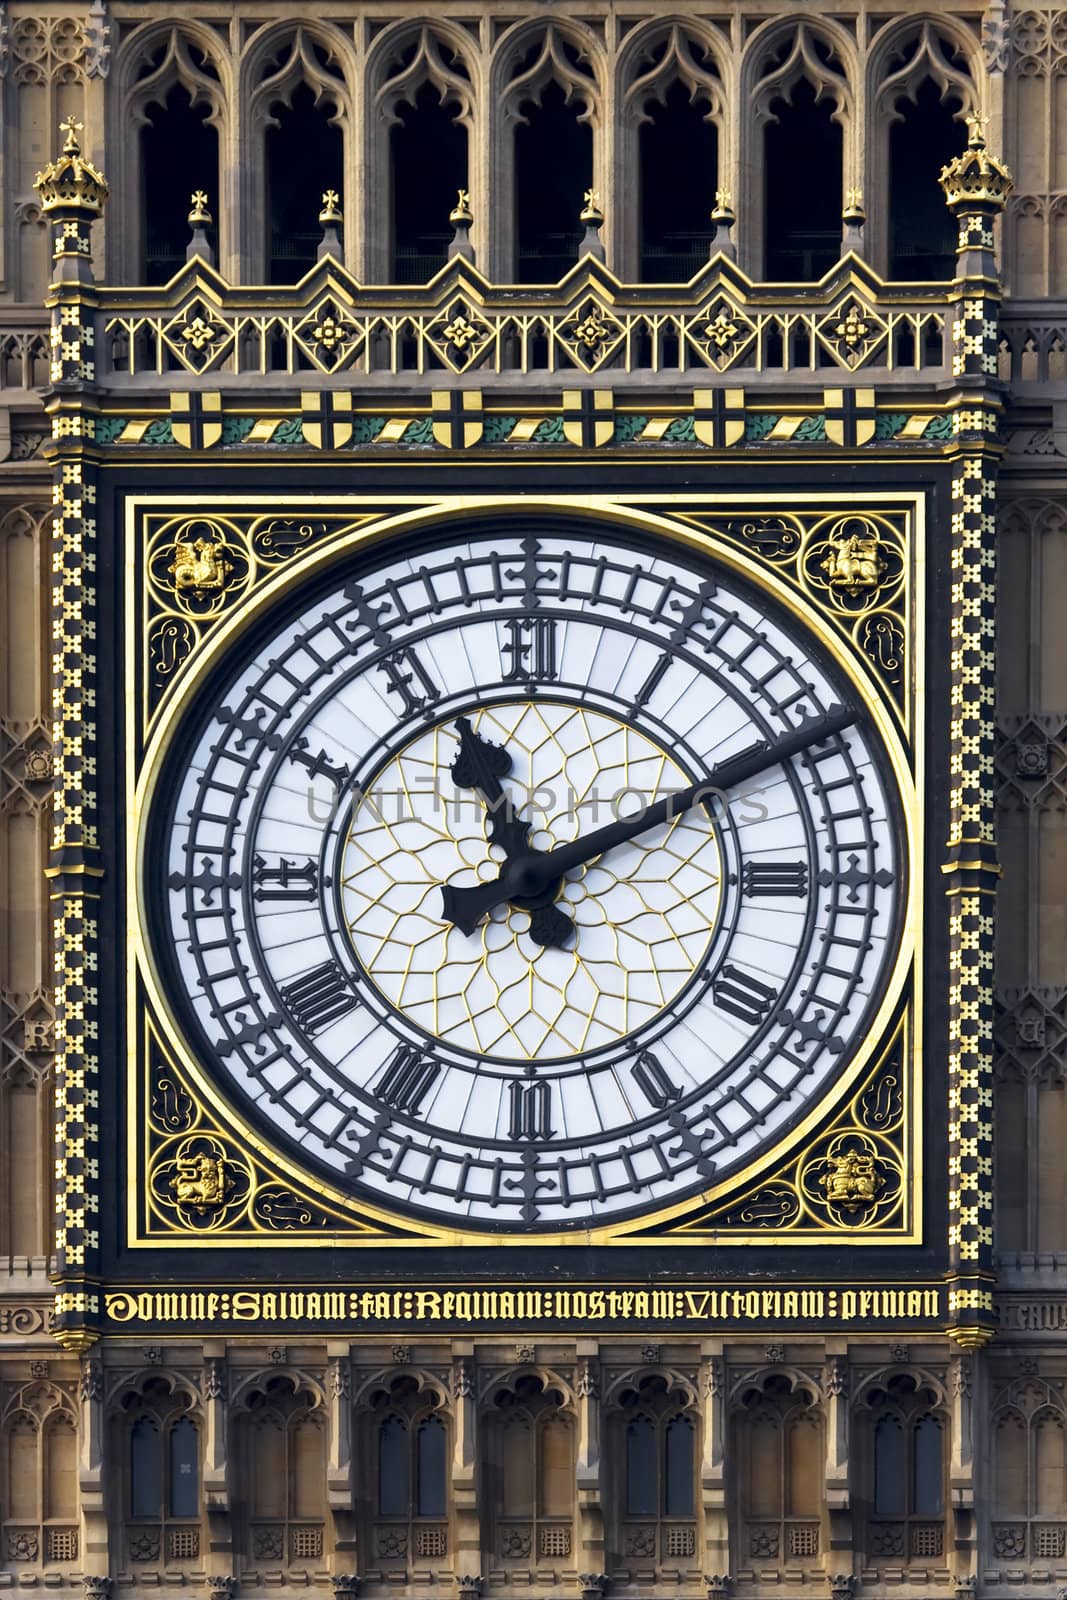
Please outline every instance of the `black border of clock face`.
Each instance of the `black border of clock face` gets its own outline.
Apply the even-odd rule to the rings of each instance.
[[[522,521],[487,518],[460,525],[453,519],[437,524],[435,528],[390,544],[387,555],[395,560],[438,548],[446,540],[469,543],[511,537],[519,531],[530,538],[567,535],[586,538],[607,532],[602,524],[573,516],[557,518],[542,516]],[[147,860],[165,863],[169,854],[164,844],[172,825],[187,754],[214,719],[214,710],[207,717],[187,717],[165,757],[156,792],[175,795],[174,805],[155,807],[149,822]],[[334,563],[312,584],[303,585],[242,637],[241,662],[249,660],[264,639],[274,637],[292,616],[324,595],[339,590],[339,563]],[[166,987],[195,1038],[200,1026],[182,1001],[183,986],[177,972],[174,950],[164,924],[165,886],[155,884],[148,896],[151,934],[161,969],[166,969]],[[896,787],[877,736],[869,741],[889,802],[891,824],[901,875],[908,870]],[[281,1139],[306,1163],[343,1186],[339,1173],[284,1135],[252,1103],[242,1101],[241,1110],[271,1141]],[[664,540],[613,524],[609,535],[617,545],[627,545],[636,553],[663,554]],[[690,569],[698,582],[717,571],[715,562],[668,541],[673,561]],[[221,663],[201,690],[198,703],[220,704],[219,695],[234,675],[233,657]],[[809,636],[804,647],[831,682],[842,682],[839,665]],[[520,1225],[515,1219],[497,1222],[465,1220],[465,1226],[490,1235],[496,1230],[514,1231]],[[764,608],[768,602],[764,593],[731,573],[731,589],[752,596]],[[231,1099],[229,1082],[202,1050],[197,1053]],[[812,1108],[806,1103],[776,1133],[776,1143]],[[630,1212],[611,1212],[610,1221],[621,1221],[656,1208],[645,1202]],[[383,545],[377,544],[368,548],[368,562],[377,565],[383,559]],[[396,1203],[395,1209],[423,1219],[434,1213]],[[588,1218],[571,1223],[552,1223],[560,1231],[589,1227]],[[865,1018],[872,1016],[885,988],[880,988],[866,1007]],[[899,914],[889,948],[897,948],[901,930]],[[375,1192],[375,1202],[395,1205]],[[892,965],[887,958],[883,973]],[[435,710],[430,720],[439,720]]]

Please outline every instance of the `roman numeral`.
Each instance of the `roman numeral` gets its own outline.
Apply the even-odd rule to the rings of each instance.
[[[382,660],[381,669],[389,680],[388,689],[400,695],[405,714],[415,714],[439,699],[439,691],[422,660],[412,648],[404,647]]]
[[[722,967],[720,975],[712,985],[713,996],[719,1008],[735,1016],[751,1026],[756,1026],[764,1020],[778,997],[778,991],[728,963]]]
[[[390,1058],[374,1091],[376,1098],[396,1110],[417,1113],[424,1097],[439,1073],[441,1065],[430,1056],[424,1055],[410,1044],[400,1044]]]
[[[322,748],[314,757],[309,754],[308,740],[305,736],[301,736],[293,741],[287,753],[289,760],[304,767],[312,777],[323,775],[338,789],[343,788],[350,775],[346,767],[333,765]]]
[[[349,989],[347,979],[335,962],[327,962],[280,989],[281,998],[302,1032],[313,1034],[356,1008],[361,1002]]]
[[[256,855],[253,859],[253,899],[257,901],[297,901],[314,902],[317,892],[318,864],[309,857],[302,866],[281,857],[276,867],[269,867],[262,856]]]
[[[510,618],[504,624],[510,637],[503,649],[511,661],[504,681],[554,681],[557,675],[556,636],[556,623],[550,618]]]
[[[647,1101],[657,1109],[663,1109],[681,1096],[681,1089],[673,1083],[668,1074],[656,1056],[648,1051],[642,1051],[631,1069],[632,1077]]]
[[[509,1136],[513,1139],[547,1140],[552,1137],[551,1121],[551,1085],[545,1081],[528,1082],[513,1080],[509,1086],[510,1098],[510,1115]]]
[[[743,868],[743,894],[747,897],[761,896],[802,897],[807,893],[807,867],[805,863],[768,863],[746,862]]]

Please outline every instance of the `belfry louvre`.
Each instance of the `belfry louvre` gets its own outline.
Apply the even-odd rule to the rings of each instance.
[[[1067,1593],[1067,645],[1067,11],[1005,6],[648,2],[173,6],[164,0],[9,0],[0,19],[0,1586],[112,1600],[173,1586],[206,1596],[422,1594],[688,1600]]]

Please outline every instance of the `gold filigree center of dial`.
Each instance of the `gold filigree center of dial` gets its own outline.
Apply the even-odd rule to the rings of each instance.
[[[502,905],[470,936],[443,920],[441,884],[470,885],[496,878],[503,852],[486,844],[485,807],[478,794],[455,787],[450,768],[459,746],[454,723],[442,723],[421,733],[386,763],[355,808],[342,856],[341,906],[359,962],[388,1004],[422,1030],[458,1048],[507,1060],[553,1059],[607,1046],[649,1022],[685,987],[705,956],[719,910],[721,862],[714,826],[704,809],[697,807],[568,874],[557,899],[576,925],[569,949],[542,949],[530,939],[528,913]],[[514,764],[503,784],[538,849],[550,850],[671,791],[684,789],[692,778],[646,733],[599,712],[555,702],[521,701],[486,708],[471,719],[478,735],[507,749]]]

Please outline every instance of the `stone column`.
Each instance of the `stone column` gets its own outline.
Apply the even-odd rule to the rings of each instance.
[[[728,1588],[731,1569],[726,1498],[727,1430],[726,1370],[722,1340],[702,1341],[700,1384],[703,1406],[703,1451],[701,1467],[701,1485],[704,1527],[704,1570],[709,1587]]]
[[[476,1373],[473,1342],[457,1340],[453,1342],[452,1389],[454,1438],[452,1480],[456,1543],[453,1567],[463,1592],[473,1593],[473,1581],[481,1578],[481,1535],[478,1499],[478,1460]]]
[[[357,1533],[353,1503],[352,1448],[351,1350],[347,1341],[329,1341],[327,1345],[328,1369],[328,1435],[327,1498],[333,1525],[335,1555],[333,1569],[335,1575],[347,1574],[354,1568],[357,1545]]]
[[[578,1340],[577,1345],[578,1369],[576,1385],[578,1428],[576,1477],[576,1492],[578,1523],[578,1548],[574,1564],[580,1572],[599,1574],[605,1570],[605,1536],[601,1486],[599,1346],[596,1340]]]
[[[206,1341],[203,1348],[204,1367],[205,1425],[203,1494],[208,1523],[208,1548],[207,1566],[210,1573],[224,1576],[232,1568],[233,1540],[228,1489],[228,1408],[229,1380],[225,1341]]]

